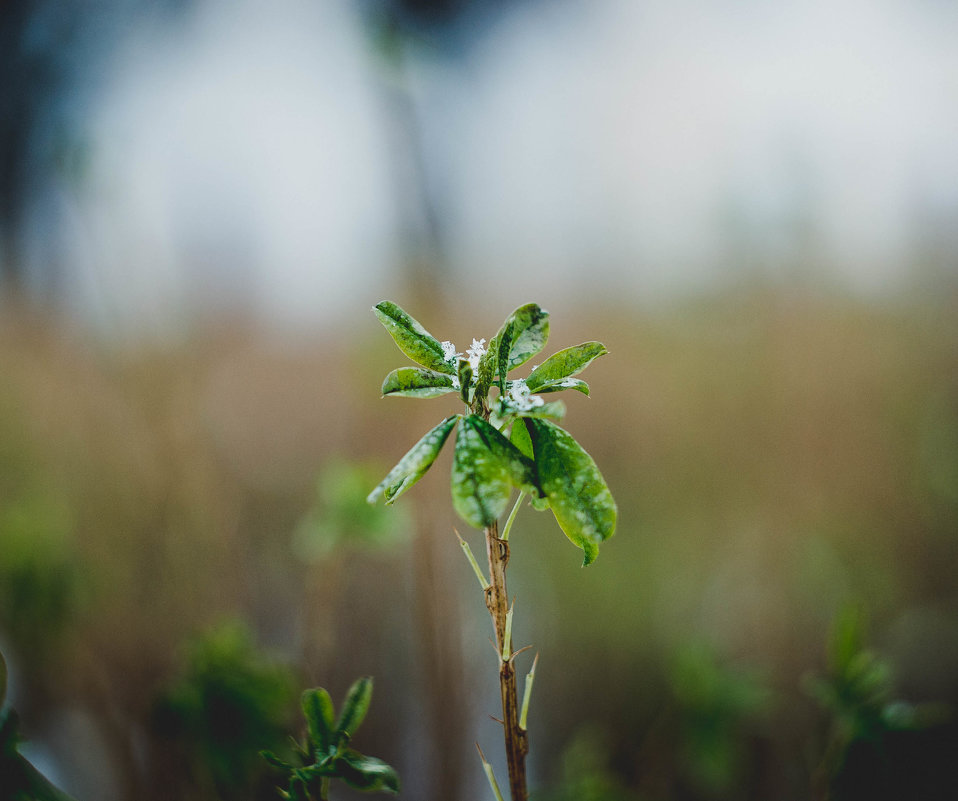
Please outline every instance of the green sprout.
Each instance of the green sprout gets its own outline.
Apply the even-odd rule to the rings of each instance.
[[[307,722],[307,736],[304,743],[294,742],[300,765],[292,765],[266,750],[261,754],[270,764],[286,773],[288,778],[288,790],[279,790],[282,797],[291,801],[327,801],[331,779],[339,779],[354,789],[371,792],[375,791],[398,793],[400,788],[399,778],[395,770],[382,760],[365,755],[350,747],[350,742],[366,716],[371,701],[373,685],[373,678],[365,677],[356,681],[349,690],[338,718],[336,718],[333,703],[327,690],[320,688],[306,690],[302,696],[302,709]]]
[[[449,342],[440,342],[397,305],[384,300],[373,310],[401,350],[421,367],[401,367],[389,373],[382,384],[382,395],[424,398],[457,393],[467,406],[467,413],[449,416],[421,438],[368,496],[371,503],[382,497],[390,505],[427,473],[452,431],[457,427],[451,483],[453,504],[459,516],[479,530],[492,525],[505,511],[514,488],[528,493],[537,509],[551,509],[563,533],[584,552],[584,566],[596,559],[600,543],[614,535],[617,512],[615,502],[594,461],[569,433],[555,423],[566,414],[562,401],[546,402],[542,396],[570,389],[589,395],[589,384],[575,376],[608,351],[600,342],[588,342],[559,351],[531,370],[526,378],[506,378],[511,371],[529,361],[545,347],[549,332],[549,313],[534,303],[515,309],[486,348],[484,340],[475,340],[464,355]],[[489,398],[494,387],[498,397]]]
[[[425,434],[371,492],[367,500],[372,503],[382,497],[390,505],[425,475],[455,429],[451,483],[452,504],[461,519],[484,532],[490,577],[483,575],[467,542],[460,537],[459,542],[480,583],[495,632],[502,702],[502,719],[512,801],[526,801],[527,717],[536,661],[529,673],[520,707],[514,658],[528,647],[512,650],[513,604],[505,587],[510,548],[509,534],[522,500],[528,495],[535,510],[551,510],[562,532],[584,553],[583,566],[596,560],[600,544],[614,534],[618,512],[610,490],[590,455],[557,423],[566,413],[562,400],[547,401],[544,396],[571,389],[589,396],[589,385],[576,376],[608,350],[601,342],[590,341],[559,351],[532,368],[526,378],[510,377],[510,373],[543,351],[549,336],[549,313],[533,302],[511,313],[486,347],[486,339],[475,340],[463,354],[451,342],[438,340],[398,305],[384,300],[372,309],[400,349],[418,366],[397,368],[388,374],[382,384],[382,396],[425,398],[456,394],[466,406],[465,413],[450,415]],[[501,801],[502,795],[489,764],[479,752],[494,798]],[[506,511],[515,490],[519,492],[500,537],[498,520]]]

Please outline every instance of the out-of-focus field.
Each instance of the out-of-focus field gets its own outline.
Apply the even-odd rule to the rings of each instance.
[[[449,453],[391,510],[366,507],[364,494],[423,432],[458,407],[454,400],[379,399],[381,377],[405,361],[370,314],[349,336],[279,343],[241,325],[222,325],[165,349],[99,347],[58,320],[6,311],[0,325],[0,643],[11,664],[11,685],[34,761],[81,800],[276,798],[272,776],[255,752],[299,726],[295,700],[304,686],[324,685],[338,698],[358,675],[375,675],[377,691],[357,746],[398,767],[408,799],[479,799],[488,793],[473,743],[498,754],[496,662],[479,589],[455,539],[448,490]],[[854,603],[869,619],[866,642],[892,668],[894,698],[943,706],[918,748],[885,754],[897,777],[934,774],[956,742],[947,707],[958,695],[958,296],[872,303],[797,290],[751,288],[644,312],[605,307],[554,320],[548,352],[587,339],[601,339],[612,352],[589,369],[592,398],[570,393],[565,424],[597,460],[620,506],[619,530],[588,569],[549,515],[523,509],[514,528],[510,590],[516,594],[516,640],[541,652],[530,723],[532,782],[541,799],[803,799],[812,798],[827,749],[829,714],[808,695],[808,674],[825,672],[828,628],[842,608]],[[434,333],[464,341],[472,330],[495,330],[500,318],[466,322],[418,315]]]

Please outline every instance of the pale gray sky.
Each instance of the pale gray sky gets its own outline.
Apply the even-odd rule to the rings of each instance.
[[[810,244],[836,278],[862,290],[893,289],[907,278],[923,215],[958,229],[958,14],[946,4],[855,0],[748,1],[559,0],[519,6],[507,13],[458,61],[424,48],[412,51],[409,77],[450,262],[459,275],[496,274],[512,282],[502,301],[529,299],[546,279],[554,291],[613,291],[644,300],[723,280],[742,246],[771,272],[791,266]],[[291,325],[321,323],[387,294],[401,258],[389,122],[382,91],[383,76],[354,8],[347,0],[205,0],[171,37],[145,24],[126,41],[113,78],[88,118],[93,157],[89,183],[66,201],[61,247],[76,260],[75,299],[105,321],[162,329],[214,301],[244,298],[269,319]]]

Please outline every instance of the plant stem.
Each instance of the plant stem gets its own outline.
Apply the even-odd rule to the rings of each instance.
[[[516,676],[512,652],[511,635],[507,631],[507,618],[509,606],[506,582],[506,568],[509,558],[509,543],[498,536],[498,524],[494,523],[484,530],[489,566],[490,585],[485,592],[486,605],[493,622],[499,656],[499,674],[502,705],[502,717],[511,797],[513,801],[527,801],[528,795],[526,779],[525,758],[528,751],[527,732],[519,726],[519,708]]]

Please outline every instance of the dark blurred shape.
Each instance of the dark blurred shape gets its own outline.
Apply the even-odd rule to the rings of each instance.
[[[86,102],[106,75],[103,69],[129,20],[139,14],[177,13],[193,0],[129,0],[125,2],[86,3],[79,0],[7,0],[0,11],[0,293],[49,295],[59,290],[59,266],[48,260],[43,265],[46,275],[26,275],[27,224],[32,213],[44,205],[51,181],[61,181],[69,185],[83,177],[85,147],[79,123]]]
[[[262,749],[284,750],[285,735],[296,693],[295,677],[290,669],[258,648],[248,627],[240,621],[228,621],[211,628],[188,644],[185,662],[180,673],[161,694],[155,708],[154,724],[159,734],[166,737],[176,755],[188,766],[193,788],[169,788],[170,797],[189,797],[198,790],[208,798],[253,798],[251,790],[268,786],[265,763],[258,757]]]
[[[753,668],[729,666],[722,663],[713,649],[704,643],[692,641],[679,648],[673,659],[670,678],[679,720],[679,747],[682,773],[686,781],[706,798],[731,798],[741,794],[748,779],[749,760],[748,739],[755,721],[769,715],[772,699],[771,693],[759,672]]]
[[[553,791],[533,792],[532,797],[534,801],[639,801],[640,796],[628,790],[620,778],[611,768],[609,755],[613,749],[609,736],[601,727],[593,724],[585,724],[575,735],[563,753],[561,761],[561,778]]]
[[[18,752],[21,738],[19,732],[19,719],[15,711],[5,705],[7,682],[6,662],[0,653],[0,801],[73,801],[67,795],[55,787],[28,761]]]
[[[840,611],[833,624],[828,649],[828,671],[825,676],[806,678],[806,687],[828,716],[825,751],[816,775],[817,797],[839,801],[911,798],[943,801],[958,797],[958,780],[951,760],[958,744],[958,729],[947,709],[932,704],[916,705],[894,698],[893,670],[890,664],[865,646],[866,627],[864,614],[860,607],[849,605]]]

